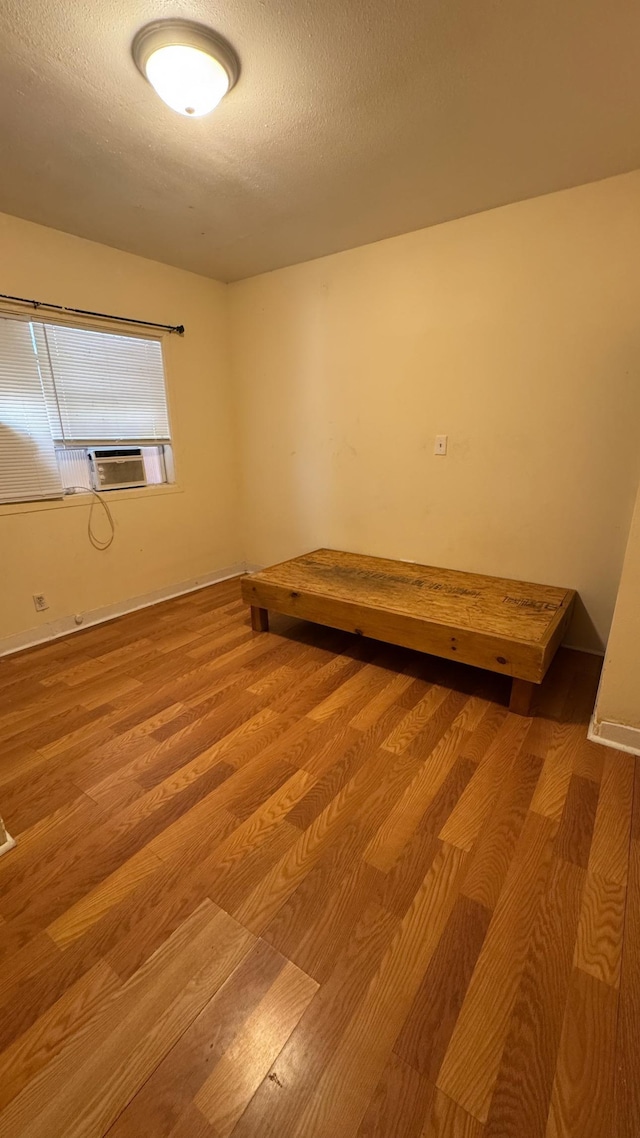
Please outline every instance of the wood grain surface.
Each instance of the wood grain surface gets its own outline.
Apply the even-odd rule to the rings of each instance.
[[[276,614],[254,630],[234,579],[0,661],[0,802],[17,847],[0,862],[0,1138],[395,1138],[636,1138],[640,1131],[640,785],[632,757],[590,745],[585,735],[598,679],[599,660],[562,649],[553,663],[533,721],[507,712],[505,677]],[[515,600],[532,598],[523,584],[503,608],[526,634],[549,617]],[[396,598],[419,570],[407,565],[402,580],[372,583]],[[472,594],[426,590],[440,607]],[[317,553],[311,570],[321,586],[326,567]],[[472,590],[453,573],[446,588]],[[423,604],[424,587],[413,585],[414,605]]]
[[[251,607],[251,626],[256,631],[268,629],[268,610],[293,616],[496,671],[515,677],[511,700],[511,710],[528,716],[533,683],[540,683],[567,628],[576,595],[572,590],[326,549],[321,549],[263,570],[243,579],[242,596]]]

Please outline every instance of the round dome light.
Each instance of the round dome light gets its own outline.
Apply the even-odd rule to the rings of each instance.
[[[211,112],[236,82],[239,70],[237,57],[229,45],[211,29],[188,20],[160,20],[147,25],[138,32],[132,44],[133,57],[139,69],[167,105],[179,113],[189,117],[200,117]]]

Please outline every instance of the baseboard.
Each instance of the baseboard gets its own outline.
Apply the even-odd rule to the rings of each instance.
[[[196,578],[161,588],[152,592],[83,613],[81,624],[77,623],[74,614],[0,639],[0,656],[11,654],[70,634],[90,626],[104,622],[137,610],[242,574],[258,572],[265,566],[243,561],[231,566],[203,574]],[[573,650],[601,656],[603,652],[599,650],[566,643],[562,646]]]
[[[609,721],[595,721],[595,712],[589,724],[588,733],[589,740],[611,748],[635,755],[640,755],[640,728]]]
[[[563,642],[561,646],[567,649],[584,653],[604,658],[605,651],[604,649],[584,647],[584,646]]]
[[[16,845],[16,841],[5,831],[5,838],[4,842],[0,846],[0,857],[4,854],[10,851]]]
[[[82,622],[78,624],[74,615],[70,615],[37,627],[0,639],[0,656],[9,654],[80,631],[84,628],[107,621],[126,614],[234,577],[249,571],[243,561],[231,566],[203,574],[195,578],[158,589],[149,593],[101,607],[82,614]]]

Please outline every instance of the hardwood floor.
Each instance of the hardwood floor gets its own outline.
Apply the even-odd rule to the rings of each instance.
[[[270,633],[255,633],[233,580],[0,661],[0,809],[18,846],[0,860],[0,1138],[413,1138],[638,1138],[640,1123],[640,788],[631,756],[589,744],[585,735],[600,663],[591,656],[561,650],[541,690],[536,719],[507,712],[509,679],[276,615]]]

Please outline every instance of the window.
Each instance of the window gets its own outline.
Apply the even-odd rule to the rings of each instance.
[[[172,480],[170,438],[161,345],[157,340],[0,316],[0,503],[60,497],[71,488],[103,491],[124,486],[155,484]]]
[[[36,353],[33,347],[30,326],[27,322],[0,319],[0,501],[5,502],[60,497],[61,485]]]

